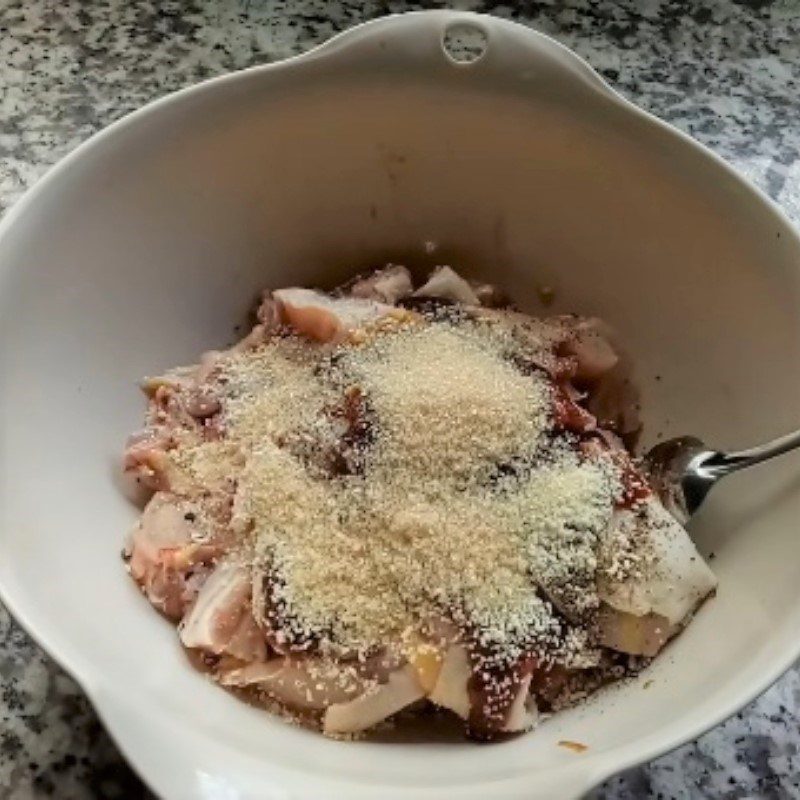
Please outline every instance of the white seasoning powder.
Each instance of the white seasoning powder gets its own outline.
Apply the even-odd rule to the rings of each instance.
[[[532,646],[581,658],[587,647],[586,639],[567,626],[560,615],[572,620],[598,605],[594,580],[598,532],[607,524],[619,488],[615,471],[580,459],[569,445],[554,445],[550,434],[551,384],[542,373],[523,374],[508,359],[509,342],[494,325],[420,321],[392,326],[334,349],[286,337],[222,359],[219,368],[226,437],[236,453],[236,464],[235,530],[247,532],[240,545],[258,567],[279,577],[272,590],[294,635],[329,640],[342,647],[366,651],[443,612],[472,630],[479,643],[514,654]],[[323,473],[354,428],[341,405],[346,394],[363,399],[361,439],[347,444],[361,453],[358,470]],[[196,472],[206,468],[199,462],[220,457],[216,450],[199,447],[182,454]]]

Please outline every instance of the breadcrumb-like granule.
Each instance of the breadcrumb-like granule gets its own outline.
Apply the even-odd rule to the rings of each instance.
[[[444,612],[470,629],[480,645],[508,658],[532,648],[549,657],[591,661],[587,641],[564,622],[597,607],[594,577],[598,532],[606,525],[619,489],[613,470],[578,457],[570,443],[549,438],[552,386],[544,373],[520,373],[508,355],[520,347],[520,333],[500,328],[494,319],[472,322],[407,318],[333,348],[284,337],[222,359],[218,368],[227,447],[202,445],[182,452],[184,470],[212,477],[218,471],[237,476],[232,520],[236,530],[249,532],[241,546],[256,567],[280,578],[271,589],[292,636],[333,642],[337,647],[365,652]],[[342,420],[331,412],[348,392],[358,392],[368,405],[370,439],[357,445],[362,451],[359,474],[325,475],[318,455],[338,446],[344,433]],[[497,476],[498,464],[523,464],[512,476]]]

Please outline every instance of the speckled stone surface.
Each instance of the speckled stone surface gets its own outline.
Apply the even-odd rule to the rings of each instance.
[[[152,99],[212,75],[297,54],[351,25],[386,13],[441,5],[367,1],[338,3],[319,0],[218,0],[214,2],[143,2],[139,0],[0,0],[0,212],[4,211],[45,169],[98,129]],[[709,0],[693,3],[676,0],[555,0],[548,2],[499,3],[487,0],[446,4],[514,18],[552,35],[581,54],[625,95],[708,144],[771,195],[796,222],[800,222],[800,7],[795,0]],[[27,638],[0,607],[0,798],[144,798],[150,796],[116,751],[80,690]],[[792,671],[755,703],[696,742],[612,780],[591,794],[592,800],[639,800],[643,798],[800,798],[800,673]]]

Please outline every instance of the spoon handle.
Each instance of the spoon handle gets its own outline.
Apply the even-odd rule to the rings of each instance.
[[[713,472],[716,477],[720,477],[734,471],[759,463],[800,447],[800,429],[759,446],[744,450],[730,453],[717,453],[714,458],[704,466],[708,470]]]

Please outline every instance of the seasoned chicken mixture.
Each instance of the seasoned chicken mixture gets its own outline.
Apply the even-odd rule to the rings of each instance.
[[[145,427],[128,441],[124,468],[154,493],[125,545],[127,568],[151,603],[178,626],[181,642],[214,680],[249,699],[335,736],[357,735],[399,714],[450,713],[461,719],[468,735],[484,740],[534,727],[540,713],[552,712],[643,666],[680,630],[717,583],[681,525],[667,513],[627,449],[639,427],[624,362],[599,320],[567,316],[535,318],[512,309],[494,287],[468,282],[448,267],[440,267],[416,288],[407,269],[392,265],[328,293],[297,287],[266,292],[251,332],[230,350],[207,352],[198,364],[143,381],[149,401]]]

